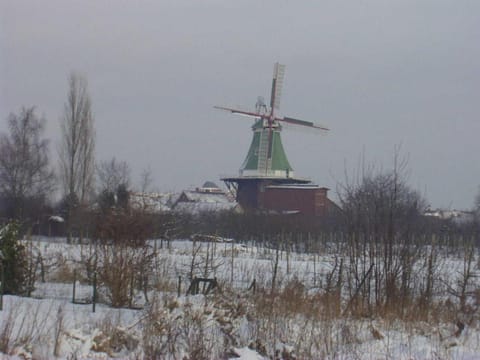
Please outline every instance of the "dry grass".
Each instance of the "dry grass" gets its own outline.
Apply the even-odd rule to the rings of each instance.
[[[46,359],[51,358],[60,342],[60,337],[63,331],[63,317],[53,315],[56,310],[56,303],[52,301],[48,303],[37,301],[33,303],[17,301],[9,301],[6,305],[3,311],[3,319],[0,326],[0,353],[11,355],[23,353],[36,353],[35,358],[42,359]],[[52,349],[48,341],[53,337],[55,338],[55,349]],[[55,319],[55,321],[49,321],[49,319]],[[60,307],[58,313],[61,314]],[[49,326],[50,323],[53,327]]]
[[[62,257],[59,257],[57,264],[53,269],[49,271],[48,275],[48,279],[50,282],[67,283],[73,283],[75,277],[74,272],[74,264]]]
[[[414,285],[402,294],[397,283],[394,292],[400,296],[385,296],[386,290],[380,287],[382,295],[376,303],[372,292],[371,288],[357,294],[345,262],[342,274],[340,262],[327,273],[320,273],[314,288],[307,272],[287,275],[284,268],[279,269],[275,287],[270,286],[273,268],[269,262],[263,267],[255,268],[255,273],[245,266],[240,272],[249,282],[255,277],[258,286],[256,292],[234,289],[234,284],[225,280],[221,281],[222,293],[206,296],[204,307],[192,306],[172,296],[177,293],[177,279],[172,276],[174,265],[168,257],[161,257],[152,262],[154,277],[150,277],[148,285],[149,298],[159,293],[169,293],[173,295],[151,299],[140,327],[138,338],[147,358],[164,358],[173,354],[189,359],[211,358],[212,351],[220,358],[234,346],[239,347],[248,345],[264,355],[273,358],[280,356],[300,359],[333,357],[339,357],[347,351],[355,358],[362,344],[368,341],[388,342],[391,331],[405,331],[407,337],[412,338],[417,334],[430,337],[437,336],[439,343],[461,331],[460,326],[479,326],[480,288],[465,287],[469,297],[465,304],[460,304],[459,297],[446,292],[440,278],[438,266],[430,266],[431,273],[425,270],[412,275]],[[98,351],[102,350],[112,355],[118,354],[115,349],[121,347],[135,351],[135,346],[127,345],[127,337],[114,322],[110,323],[106,320],[101,326],[102,332],[95,340]],[[65,261],[58,263],[48,277],[57,281],[68,282],[73,280],[72,263]],[[5,318],[0,331],[0,349],[12,350],[12,338],[17,338],[8,322],[14,321],[15,316]],[[429,291],[425,291],[426,276],[431,277],[432,281]],[[449,279],[451,287],[455,287],[457,279],[453,276]],[[448,329],[434,336],[437,327]],[[228,257],[223,268],[230,270]],[[210,262],[217,262],[216,256],[211,255]],[[276,255],[273,251],[269,256],[270,261]],[[285,344],[293,345],[293,350],[286,348]],[[227,247],[226,256],[232,256]],[[185,294],[185,282],[181,293]],[[468,285],[478,284],[476,280]],[[33,338],[27,334],[24,339]],[[137,286],[136,291],[144,291]],[[360,280],[365,275],[359,274]]]

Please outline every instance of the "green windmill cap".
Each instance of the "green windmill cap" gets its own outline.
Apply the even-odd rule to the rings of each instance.
[[[289,172],[293,170],[289,162],[283,147],[280,134],[281,128],[277,127],[273,129],[272,140],[272,144],[271,163],[267,165],[265,162],[268,151],[268,143],[269,129],[263,127],[263,120],[259,118],[252,127],[254,134],[247,155],[243,164],[242,163],[241,171],[257,171],[261,174],[265,174],[266,170],[269,172]]]

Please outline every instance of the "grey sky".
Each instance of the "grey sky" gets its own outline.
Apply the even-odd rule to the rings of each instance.
[[[480,181],[480,118],[480,2],[475,0],[262,1],[188,0],[156,1],[44,1],[0,0],[0,131],[6,131],[5,117],[23,105],[35,105],[48,120],[48,134],[54,146],[59,137],[59,121],[66,96],[68,74],[72,69],[87,75],[96,121],[98,159],[115,157],[129,162],[137,178],[144,167],[151,167],[158,189],[177,190],[212,180],[218,182],[220,174],[236,174],[251,141],[250,120],[214,110],[212,105],[239,105],[253,108],[258,94],[268,99],[273,63],[277,61],[287,65],[281,108],[282,114],[323,123],[332,129],[326,137],[287,130],[283,132],[284,146],[297,175],[309,177],[319,184],[335,189],[335,182],[343,179],[344,170],[357,167],[360,154],[364,151],[366,159],[386,168],[391,166],[394,146],[402,143],[402,153],[409,156],[410,183],[426,195],[432,206],[470,208]]]

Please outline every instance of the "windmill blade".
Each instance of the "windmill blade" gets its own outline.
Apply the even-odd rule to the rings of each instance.
[[[264,116],[264,115],[254,112],[245,111],[232,108],[218,106],[214,106],[214,108],[227,111],[232,113],[249,117],[258,118],[263,118]]]
[[[275,118],[276,121],[284,122],[290,124],[303,126],[321,130],[325,131],[329,131],[329,129],[321,125],[315,124],[315,123],[299,119],[297,119],[289,117],[286,117],[282,118]]]
[[[273,109],[279,109],[281,94],[282,90],[285,71],[285,65],[280,64],[275,62],[274,68],[271,93],[270,106],[273,114]]]

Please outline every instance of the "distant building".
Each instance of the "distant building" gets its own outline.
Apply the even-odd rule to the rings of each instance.
[[[178,194],[170,193],[152,193],[134,192],[130,192],[129,197],[130,205],[137,209],[141,209],[151,213],[158,213],[167,212],[171,211],[172,206],[178,198]]]
[[[431,210],[433,209],[427,209],[424,214],[424,216],[437,218],[444,220],[451,220],[458,224],[465,223],[473,221],[475,217],[472,211],[455,210],[455,209],[451,210],[439,209]]]
[[[206,181],[202,187],[197,188],[194,190],[186,190],[182,191],[178,198],[172,206],[172,210],[176,212],[195,214],[203,212],[212,212],[235,210],[237,205],[237,204],[226,192],[220,189],[214,182]]]

